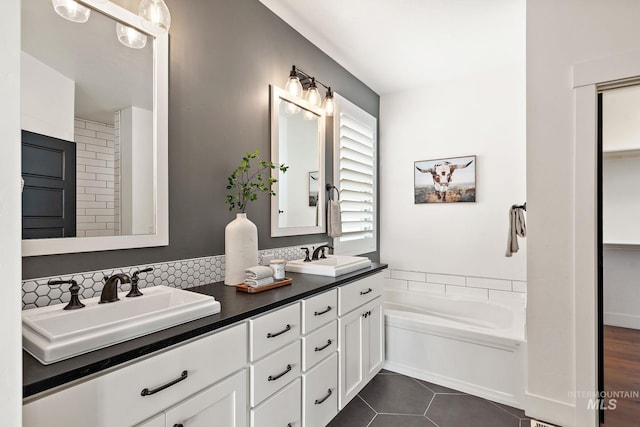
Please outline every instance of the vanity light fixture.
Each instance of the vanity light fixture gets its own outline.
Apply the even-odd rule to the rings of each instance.
[[[118,40],[124,45],[130,48],[136,49],[140,49],[144,48],[147,42],[147,36],[144,34],[129,26],[122,24],[118,22],[116,25],[116,32]]]
[[[143,0],[140,2],[138,14],[142,18],[142,26],[153,32],[168,32],[171,24],[171,16],[168,8],[163,0]]]
[[[323,102],[317,86],[318,83],[326,89],[326,93],[323,107],[327,116],[332,116],[335,108],[333,94],[331,88],[315,78],[293,65],[287,82],[284,89],[290,94],[297,97],[304,98],[311,104],[319,108]]]
[[[79,3],[74,0],[52,0],[52,2],[55,12],[60,16],[70,21],[78,23],[83,23],[87,22],[90,16],[91,10],[85,6]]]

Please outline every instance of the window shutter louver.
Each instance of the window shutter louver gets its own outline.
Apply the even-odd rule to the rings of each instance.
[[[377,235],[376,224],[376,184],[377,120],[360,108],[338,95],[336,99],[337,109],[335,114],[334,161],[334,181],[340,192],[343,236],[334,239],[335,253],[355,255],[375,251]]]

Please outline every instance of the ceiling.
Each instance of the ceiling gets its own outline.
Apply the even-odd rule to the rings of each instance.
[[[485,72],[504,66],[523,65],[525,60],[525,0],[270,0],[259,0],[268,8],[380,95],[407,90],[418,84],[459,78],[467,75]]]

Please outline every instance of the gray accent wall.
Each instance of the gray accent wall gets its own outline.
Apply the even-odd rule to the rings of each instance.
[[[169,200],[170,244],[166,247],[137,249],[23,258],[23,279],[182,259],[224,254],[224,227],[236,217],[225,205],[226,178],[238,164],[245,151],[259,149],[264,158],[269,158],[270,149],[269,116],[269,84],[284,87],[291,65],[296,65],[330,85],[336,91],[374,116],[379,118],[379,96],[256,0],[165,0],[171,11],[169,86]],[[328,241],[326,234],[270,238],[269,199],[262,197],[247,209],[248,216],[259,228],[259,249],[292,246],[303,243]],[[327,141],[327,176],[332,177],[332,140],[329,133]],[[376,262],[379,257],[379,250],[369,255]]]

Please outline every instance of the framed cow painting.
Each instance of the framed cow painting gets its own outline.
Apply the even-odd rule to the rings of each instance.
[[[432,203],[476,202],[476,156],[467,156],[465,157],[446,158],[434,160],[424,160],[414,162],[414,204]]]

